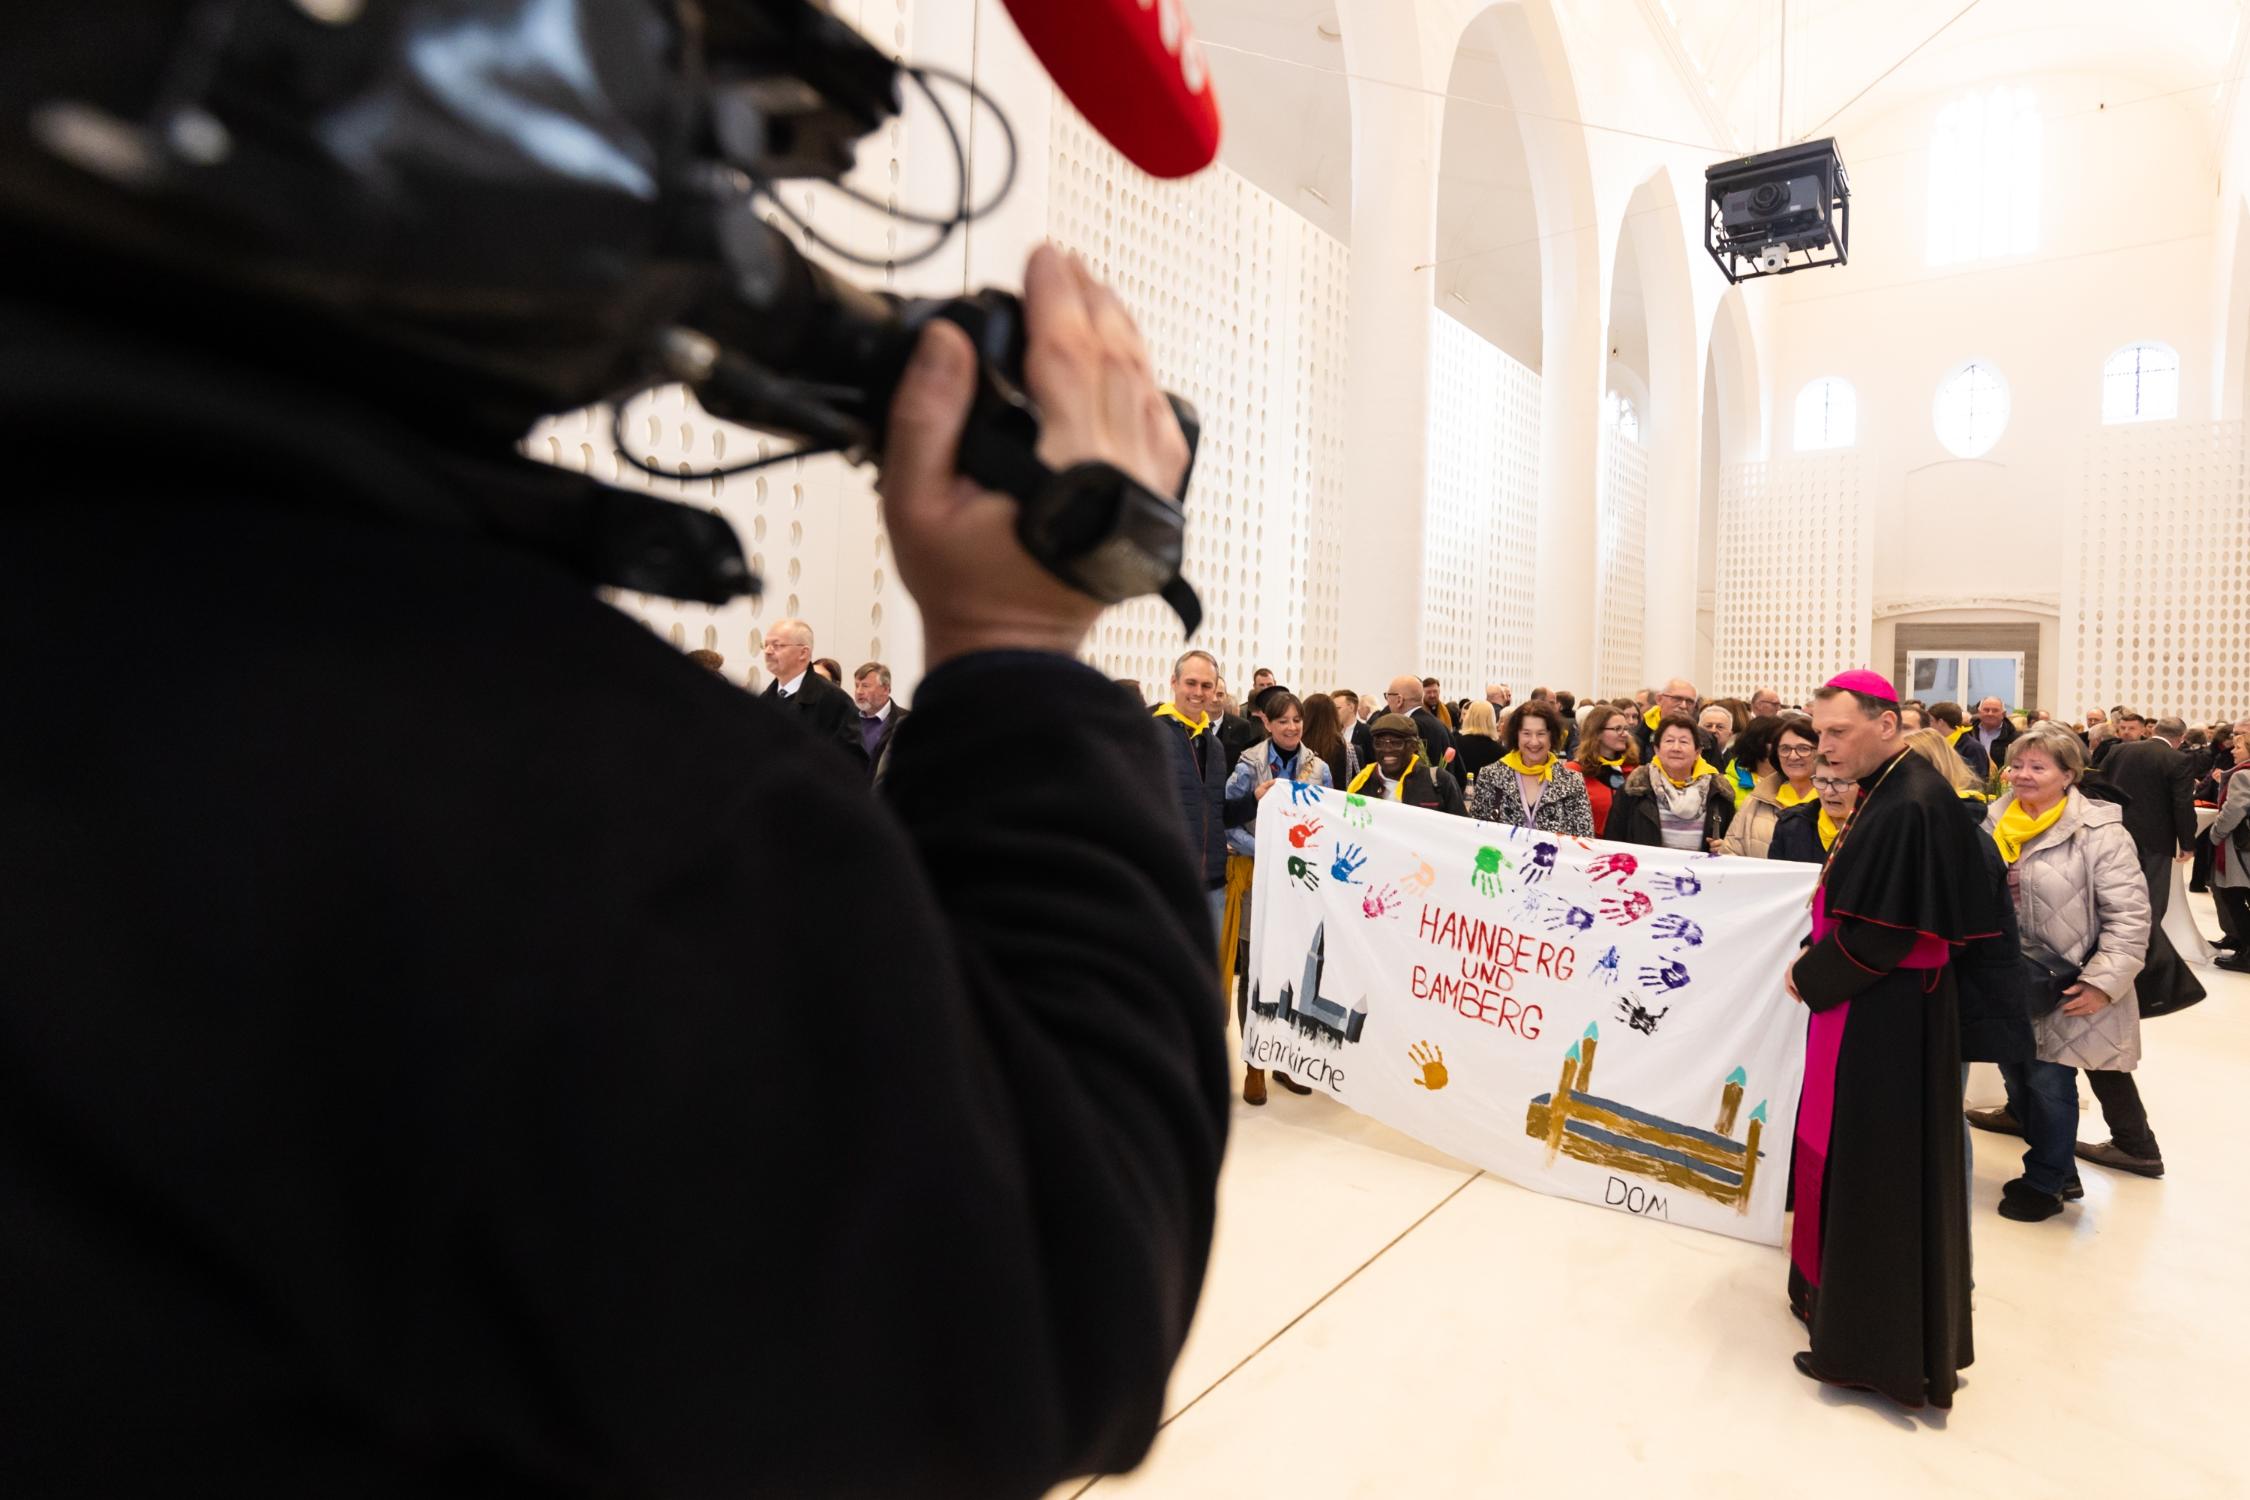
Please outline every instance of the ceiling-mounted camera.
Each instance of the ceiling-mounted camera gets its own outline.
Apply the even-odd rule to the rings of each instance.
[[[1833,137],[1713,165],[1706,170],[1706,248],[1731,282],[1848,262],[1849,183]]]

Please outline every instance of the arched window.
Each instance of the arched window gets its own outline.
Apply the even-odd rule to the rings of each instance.
[[[1856,393],[1850,383],[1837,376],[1814,380],[1801,391],[1796,403],[1794,447],[1798,452],[1851,447],[1856,443]]]
[[[1938,388],[1933,416],[1940,441],[1954,454],[1965,459],[1981,456],[1994,446],[2006,426],[2010,409],[2009,387],[2003,377],[1989,365],[1972,360],[1955,370]]]
[[[2116,351],[2106,362],[2103,373],[2102,402],[2104,424],[2109,424],[2177,418],[2179,406],[2179,357],[2174,349],[2162,343],[2138,343]]]
[[[2032,252],[2037,246],[2041,171],[2041,124],[2033,94],[2026,88],[2004,86],[1959,98],[1939,111],[1932,135],[1926,233],[1928,262],[1943,265]]]
[[[1613,389],[1607,397],[1607,416],[1610,425],[1623,436],[1636,443],[1641,442],[1641,429],[1639,415],[1630,398]]]

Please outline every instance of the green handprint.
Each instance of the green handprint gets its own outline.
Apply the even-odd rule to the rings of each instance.
[[[1347,823],[1353,826],[1364,828],[1371,825],[1372,819],[1366,798],[1355,794],[1346,795],[1344,818]]]
[[[1501,869],[1513,869],[1513,862],[1496,847],[1484,846],[1478,850],[1471,879],[1473,887],[1486,897],[1497,897],[1505,890]]]

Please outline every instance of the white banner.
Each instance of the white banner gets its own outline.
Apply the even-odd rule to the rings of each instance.
[[[1247,1062],[1286,1073],[1433,1146],[1531,1189],[1741,1238],[1780,1244],[1807,1013],[1785,995],[1783,975],[1807,931],[1815,866],[1572,840],[1314,788],[1280,785],[1260,803],[1252,914],[1252,1010],[1243,1040]]]

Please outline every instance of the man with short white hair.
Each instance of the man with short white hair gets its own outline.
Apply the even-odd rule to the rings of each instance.
[[[1487,702],[1491,704],[1495,711],[1496,718],[1504,718],[1513,703],[1512,690],[1507,683],[1491,683],[1486,686],[1485,695]]]
[[[821,675],[811,671],[815,634],[805,621],[785,617],[772,623],[765,631],[762,650],[765,668],[771,680],[762,695],[795,718],[816,737],[834,744],[863,772],[868,768],[868,757],[862,745],[852,698]]]
[[[1422,678],[1412,675],[1402,675],[1393,679],[1386,689],[1385,700],[1390,712],[1409,718],[1415,725],[1424,744],[1426,763],[1433,767],[1444,765],[1452,746],[1452,734],[1439,719],[1424,706],[1424,687]]]
[[[1695,721],[1700,696],[1694,683],[1677,677],[1667,681],[1632,731],[1640,749],[1640,760],[1643,765],[1653,762],[1656,731],[1664,716],[1674,715]],[[1720,748],[1714,735],[1698,729],[1699,747],[1703,756],[1715,764],[1720,760]]]
[[[897,730],[910,715],[910,711],[894,700],[891,693],[893,675],[886,664],[872,661],[862,665],[854,675],[853,695],[859,714],[859,735],[872,772],[877,769]]]
[[[1988,696],[1979,702],[1976,709],[1976,725],[1965,738],[1974,740],[1985,752],[1989,765],[2006,766],[2006,751],[2020,732],[2008,716],[2005,702],[1996,696]]]

